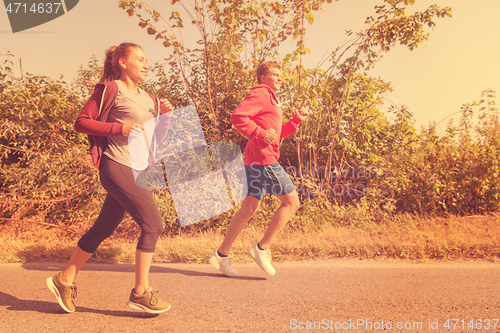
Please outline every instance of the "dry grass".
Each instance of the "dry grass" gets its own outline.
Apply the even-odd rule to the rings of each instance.
[[[368,222],[345,225],[326,224],[306,231],[286,228],[273,243],[273,257],[276,261],[336,258],[348,258],[420,260],[470,260],[479,259],[495,261],[500,257],[500,216],[446,217],[431,217],[425,218],[408,215],[395,215],[380,222]],[[73,234],[61,229],[48,229],[41,225],[31,225],[21,232],[12,226],[4,225],[1,228],[0,245],[0,262],[20,262],[49,260],[56,261],[67,261],[71,254],[81,233]],[[219,230],[212,230],[202,232],[161,237],[158,243],[155,258],[155,262],[178,262],[205,263],[210,254],[216,249],[223,239],[223,232]],[[93,260],[115,263],[133,263],[135,254],[135,233],[128,230],[126,236],[122,233],[115,234],[104,242],[93,256]],[[234,244],[231,255],[233,262],[246,262],[251,259],[246,253],[247,249],[263,235],[262,226],[250,223]]]

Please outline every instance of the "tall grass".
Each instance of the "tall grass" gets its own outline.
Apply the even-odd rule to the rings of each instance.
[[[500,256],[500,215],[470,216],[418,216],[410,214],[395,214],[369,210],[362,207],[337,208],[319,200],[304,202],[300,210],[276,239],[272,247],[273,259],[277,261],[294,260],[308,260],[340,258],[416,260],[472,260],[479,259],[497,261]],[[67,261],[84,229],[76,233],[43,225],[32,224],[27,228],[16,228],[14,223],[5,223],[0,228],[0,262],[53,261]],[[154,260],[160,262],[206,263],[209,256],[221,244],[228,223],[223,223],[217,228],[198,230],[179,229],[176,234],[162,235],[157,245]],[[111,263],[133,263],[139,230],[128,218],[111,238],[104,241],[91,259]],[[262,236],[272,213],[279,204],[277,199],[265,198],[260,210],[252,219],[234,244],[231,254],[233,262],[247,262],[251,260],[245,251]],[[228,213],[228,218],[232,217],[233,212]]]

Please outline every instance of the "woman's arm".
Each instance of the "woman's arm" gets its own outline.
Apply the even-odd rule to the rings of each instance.
[[[103,136],[112,136],[123,135],[123,124],[117,123],[109,123],[97,120],[98,119],[105,87],[105,85],[97,85],[92,95],[81,111],[76,120],[73,128],[78,132],[90,135]]]

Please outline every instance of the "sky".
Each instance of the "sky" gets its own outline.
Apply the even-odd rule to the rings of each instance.
[[[394,91],[388,95],[381,111],[386,111],[390,105],[405,105],[413,114],[417,128],[438,122],[438,130],[443,130],[451,118],[458,120],[461,105],[481,100],[481,92],[489,88],[500,92],[500,66],[499,62],[500,40],[500,20],[496,17],[500,11],[500,0],[416,0],[415,9],[422,10],[433,4],[452,7],[453,18],[435,19],[436,25],[425,44],[412,51],[399,45],[387,53],[369,74],[390,83]],[[79,67],[85,66],[94,54],[102,64],[106,48],[126,41],[137,43],[143,47],[151,64],[167,55],[163,45],[139,27],[137,18],[129,16],[123,9],[119,8],[117,0],[81,0],[73,9],[57,19],[22,32],[12,33],[7,14],[4,10],[0,10],[0,54],[10,53],[14,55],[16,71],[19,71],[19,59],[21,59],[23,71],[58,78],[61,74],[68,83],[73,80]],[[323,12],[315,12],[315,21],[308,29],[306,36],[306,45],[312,52],[303,60],[307,67],[316,67],[322,57],[350,38],[345,35],[346,30],[359,30],[364,26],[366,17],[374,14],[374,7],[381,0],[341,0],[324,6]],[[156,1],[145,0],[166,17],[172,9],[169,0]],[[185,41],[195,40],[196,36],[184,33]],[[285,43],[283,53],[288,47]]]

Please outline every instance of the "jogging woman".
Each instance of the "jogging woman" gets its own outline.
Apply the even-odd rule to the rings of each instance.
[[[128,304],[131,308],[153,313],[160,313],[168,310],[171,305],[157,297],[157,291],[149,287],[149,271],[156,243],[163,229],[163,222],[157,206],[149,190],[139,187],[135,182],[131,165],[128,143],[129,136],[143,135],[143,123],[154,118],[158,129],[154,133],[166,133],[171,119],[167,116],[158,116],[174,109],[167,100],[156,98],[138,87],[138,83],[145,80],[148,67],[145,54],[140,46],[130,43],[123,43],[107,50],[103,74],[101,82],[96,85],[94,92],[78,116],[74,126],[75,130],[88,135],[91,155],[95,166],[99,168],[100,182],[107,192],[101,211],[93,226],[81,237],[73,254],[65,269],[47,280],[48,287],[55,295],[61,307],[67,312],[75,312],[75,306],[73,300],[76,296],[76,286],[74,279],[81,268],[95,251],[102,241],[111,235],[126,215],[130,214],[141,229],[141,235],[137,243],[135,269],[135,286],[131,292]],[[154,138],[150,146],[154,147],[154,140],[159,141],[163,138]],[[146,160],[144,169],[149,165]]]

